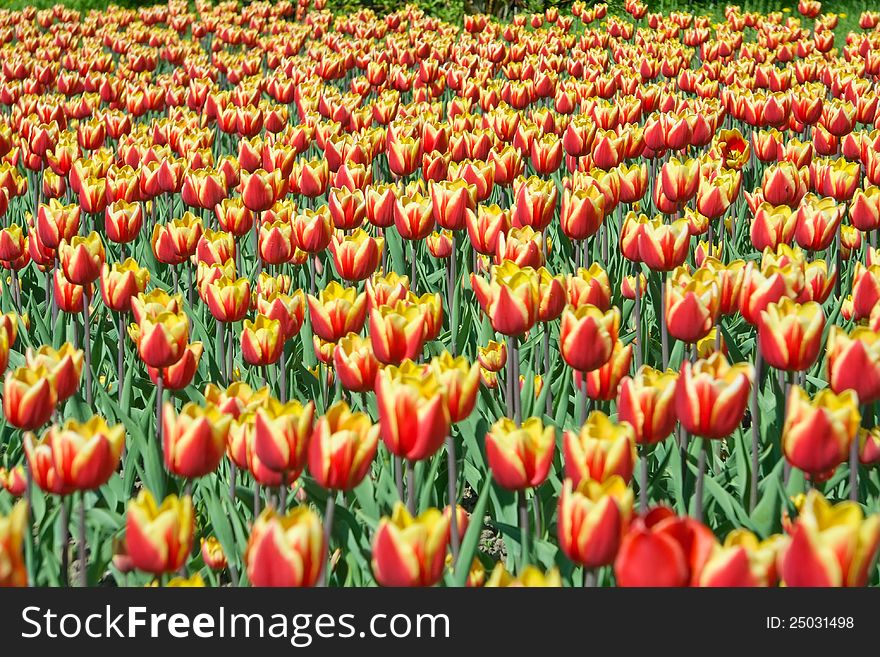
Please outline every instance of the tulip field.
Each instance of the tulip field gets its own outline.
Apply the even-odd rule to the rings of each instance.
[[[0,586],[863,586],[880,584],[880,248],[880,11],[863,11],[842,27],[831,3],[801,0],[795,11],[761,13],[731,6],[710,17],[626,0],[620,11],[582,2],[533,14],[469,15],[451,24],[410,5],[384,16],[365,9],[334,15],[322,0],[239,3],[171,0],[166,5],[81,12],[66,7],[0,9],[0,368]]]

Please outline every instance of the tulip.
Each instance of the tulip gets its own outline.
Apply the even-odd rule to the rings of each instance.
[[[55,199],[50,199],[49,204],[40,204],[37,211],[36,228],[43,245],[50,249],[57,249],[62,241],[72,239],[78,232],[81,214],[81,209],[78,204],[65,205]]]
[[[534,231],[531,227],[527,226],[523,228],[513,228],[506,234],[500,234],[496,246],[495,263],[500,264],[506,260],[513,261],[518,267],[530,267],[537,268],[542,266],[545,261],[543,235]]]
[[[118,467],[125,440],[125,430],[122,424],[111,427],[100,416],[93,416],[89,421],[82,423],[70,419],[62,426],[53,425],[37,440],[33,433],[27,433],[24,438],[24,445],[30,471],[34,480],[43,491],[59,495],[68,495],[75,491],[94,490],[105,484]]]
[[[57,402],[57,393],[54,386],[52,373],[44,367],[21,367],[6,374],[3,391],[3,413],[6,421],[13,426],[23,430],[34,430],[42,426],[49,420]]]
[[[828,339],[826,351],[827,375],[830,388],[838,394],[846,390],[852,390],[856,392],[860,404],[867,404],[880,399],[880,333],[865,327],[857,327],[848,334],[838,326],[832,326]]]
[[[576,308],[569,305],[562,315],[559,340],[561,354],[566,363],[575,370],[586,372],[599,368],[611,358],[618,336],[620,317],[619,309],[615,307],[604,313],[598,308],[589,304]]]
[[[497,332],[510,336],[519,336],[529,330],[537,320],[537,314],[539,302],[539,278],[533,268],[529,267],[522,268],[510,261],[506,261],[502,264],[493,266],[489,283],[472,273],[471,278],[472,287],[484,313],[488,316],[493,327]]]
[[[241,321],[249,310],[251,291],[249,279],[242,277],[237,279],[221,276],[220,278],[205,286],[205,300],[212,315],[217,321],[227,323]]]
[[[711,531],[698,521],[688,517],[676,517],[669,508],[656,507],[643,516],[634,520],[623,540],[614,563],[614,571],[619,586],[681,587],[698,583],[704,568],[714,551],[717,542]]]
[[[234,382],[224,390],[210,383],[205,388],[204,395],[206,403],[214,405],[222,412],[231,416],[235,419],[246,412],[253,411],[258,407],[266,402],[270,395],[269,387],[265,387],[255,392],[250,386],[243,382]]]
[[[664,223],[659,216],[642,224],[641,232],[638,237],[638,251],[640,260],[654,271],[670,271],[683,263],[688,253],[690,236],[687,221],[681,219],[669,224]],[[621,238],[622,242],[624,237],[622,232]]]
[[[298,476],[305,464],[308,453],[308,446],[312,432],[315,406],[311,401],[304,405],[295,399],[284,404],[270,397],[267,403],[256,410],[253,449],[255,455],[266,468],[277,473],[285,473],[294,479]]]
[[[455,231],[465,229],[468,211],[474,212],[476,205],[476,186],[462,179],[449,181],[432,182],[429,187],[432,203],[432,211],[433,217],[437,224],[445,229]]]
[[[759,586],[774,586],[777,578],[776,562],[785,539],[778,534],[761,541],[752,532],[742,529],[736,529],[728,534],[723,545],[716,545],[712,554],[701,572],[698,585],[706,587]]]
[[[19,259],[27,250],[27,239],[19,225],[15,224],[11,224],[10,226],[0,229],[0,261],[14,261]]]
[[[244,557],[250,582],[255,586],[290,587],[314,586],[321,574],[326,560],[327,547],[320,518],[317,514],[306,506],[300,506],[283,515],[268,507],[254,522]]]
[[[630,518],[634,495],[621,477],[613,476],[603,483],[585,479],[576,488],[570,478],[564,481],[558,504],[558,522],[557,529],[560,547],[569,559],[589,569],[600,567],[613,563]]]
[[[830,246],[836,234],[845,210],[845,206],[837,204],[833,198],[819,198],[812,194],[807,194],[798,206],[795,239],[802,248],[814,251],[818,251],[826,249]]]
[[[28,510],[26,502],[21,501],[14,505],[9,515],[0,515],[0,587],[24,587],[28,585],[28,573],[24,550],[28,521]]]
[[[392,516],[381,519],[372,543],[372,567],[376,580],[380,585],[389,587],[412,586],[434,586],[442,577],[449,534],[449,518],[436,508],[429,509],[417,517],[411,516],[399,502],[395,506]]]
[[[739,300],[740,311],[747,322],[753,325],[757,325],[761,317],[760,313],[767,308],[769,304],[777,302],[784,297],[797,298],[804,285],[804,270],[795,263],[790,263],[780,267],[772,265],[762,269],[753,262],[749,262],[744,271]]]
[[[753,367],[747,363],[730,364],[719,351],[707,359],[699,360],[694,363],[685,362],[676,385],[675,404],[676,414],[683,427],[691,434],[710,439],[718,439],[728,437],[740,423],[749,399],[749,392],[753,377]]]
[[[334,369],[342,386],[349,391],[362,393],[373,390],[376,376],[380,367],[379,362],[373,351],[371,341],[355,333],[350,333],[336,344],[333,354]]]
[[[809,301],[814,301],[821,304],[827,300],[833,290],[838,274],[835,270],[829,278],[827,265],[824,260],[814,260],[805,264],[804,271],[804,286],[797,300],[801,303]]]
[[[446,392],[446,400],[451,423],[457,423],[463,421],[471,414],[476,404],[479,378],[479,363],[470,364],[465,357],[454,357],[446,350],[440,355],[432,359],[430,365]]]
[[[534,566],[530,565],[526,566],[516,578],[506,571],[503,564],[499,562],[495,567],[485,585],[486,588],[503,587],[554,588],[562,588],[562,580],[558,569],[554,568],[544,573]]]
[[[212,570],[217,571],[222,571],[227,567],[228,563],[227,559],[219,540],[214,535],[207,538],[202,538],[200,544],[201,546],[200,551],[205,565]]]
[[[432,232],[434,224],[433,219],[431,199],[417,193],[409,195],[404,195],[397,199],[394,209],[394,223],[401,237],[406,240],[417,241],[424,239]]]
[[[335,342],[350,332],[360,332],[366,318],[367,304],[366,293],[358,294],[356,287],[344,288],[335,281],[331,281],[329,285],[317,297],[308,294],[308,300],[313,333],[322,339],[331,342]]]
[[[110,309],[117,312],[128,312],[131,308],[131,302],[132,298],[144,292],[150,277],[149,271],[145,268],[139,266],[135,259],[129,258],[122,263],[103,264],[100,280],[100,288],[105,305]]]
[[[774,206],[764,201],[755,211],[753,221],[751,225],[750,234],[752,244],[756,250],[763,251],[766,247],[775,250],[782,244],[789,244],[794,237],[798,223],[798,212],[794,211],[787,205]]]
[[[880,264],[874,264],[867,267],[857,261],[853,275],[852,291],[854,308],[854,319],[858,320],[870,316],[873,309],[880,301]]]
[[[309,472],[319,485],[330,491],[342,490],[347,491],[356,487],[364,479],[377,452],[379,436],[379,426],[374,424],[366,413],[352,412],[346,402],[336,402],[330,407],[325,415],[319,418],[315,426],[309,446],[308,459]]]
[[[599,482],[604,482],[614,475],[618,475],[628,482],[632,476],[636,457],[634,428],[626,422],[614,423],[602,411],[592,411],[578,433],[566,431],[564,436],[563,449],[566,476],[570,478],[576,486],[586,479],[593,479]]]
[[[144,215],[143,205],[137,202],[133,203],[121,199],[109,204],[105,210],[105,234],[110,241],[120,244],[126,244],[135,240],[143,225]]]
[[[514,209],[512,219],[513,226],[520,228],[528,226],[537,232],[543,231],[552,221],[556,207],[557,189],[554,181],[544,180],[536,176],[532,176],[528,178],[519,178],[514,184]]]
[[[194,512],[191,498],[187,496],[182,498],[172,495],[165,498],[159,507],[150,491],[143,489],[136,498],[128,503],[125,540],[128,554],[134,567],[140,570],[157,575],[178,570],[184,565],[192,548],[194,528]]]
[[[652,445],[664,440],[672,433],[676,420],[674,403],[677,374],[669,370],[662,372],[643,364],[637,371],[634,377],[624,377],[620,385],[618,397],[618,416],[620,421],[629,423],[633,427],[636,444]]]
[[[9,470],[5,468],[0,468],[0,484],[8,493],[14,497],[19,497],[23,496],[27,489],[28,484],[24,468],[20,465]]]
[[[555,448],[555,429],[551,426],[545,427],[540,419],[533,417],[524,421],[520,428],[509,418],[501,418],[491,426],[485,437],[485,444],[488,463],[493,477],[499,485],[509,490],[521,490],[537,486],[546,481]]]
[[[171,404],[166,401],[163,413],[163,448],[166,467],[171,474],[190,479],[204,476],[216,470],[224,454],[230,425],[232,418],[210,404],[203,407],[191,402],[184,405],[179,415]]]
[[[276,292],[266,296],[260,296],[257,300],[257,312],[272,320],[276,320],[280,322],[282,333],[285,341],[297,335],[302,327],[304,320],[305,294],[301,290],[295,290],[292,295]]]
[[[241,347],[244,358],[249,364],[260,367],[275,363],[281,358],[286,337],[281,331],[281,321],[259,314],[254,321],[248,320],[244,321],[241,337]]]
[[[790,162],[784,161],[773,165],[764,170],[761,187],[764,198],[770,205],[775,206],[787,205],[792,208],[796,207],[807,192],[809,173],[806,168],[799,169]]]
[[[698,212],[711,220],[722,216],[734,201],[739,191],[741,177],[731,171],[722,170],[709,177],[703,177],[700,181],[696,198],[696,208]]]
[[[306,210],[305,212],[299,213],[295,216],[292,223],[293,241],[298,248],[310,254],[320,253],[329,245],[333,234],[333,223],[328,213]]]
[[[146,318],[155,318],[163,312],[167,312],[176,314],[181,312],[183,307],[183,300],[182,295],[170,295],[160,288],[156,288],[148,293],[141,293],[132,298],[131,309],[135,322],[140,323]]]
[[[203,351],[203,344],[198,342],[188,344],[182,356],[176,363],[161,370],[151,367],[147,368],[149,376],[154,385],[158,385],[160,373],[165,388],[169,390],[183,390],[191,384],[199,364]]]
[[[827,389],[819,392],[812,401],[807,393],[797,384],[790,389],[785,415],[785,422],[782,432],[782,445],[784,454],[789,463],[814,477],[828,472],[846,460],[851,445],[856,438],[861,419],[858,409],[858,400],[851,389],[838,395]]]
[[[810,490],[792,530],[790,543],[783,550],[780,562],[781,577],[786,586],[866,586],[880,544],[880,516],[874,515],[865,518],[861,507],[857,502],[848,501],[832,505],[817,490]]]
[[[290,261],[294,254],[297,245],[294,241],[291,224],[286,221],[278,220],[263,223],[259,226],[258,243],[258,248],[260,259],[267,264],[277,265]]]
[[[186,349],[189,335],[189,325],[187,317],[184,313],[162,312],[154,317],[144,317],[136,327],[136,342],[139,356],[147,366],[157,368],[167,367],[179,361]]]
[[[611,307],[611,289],[608,274],[598,263],[593,263],[589,269],[578,268],[575,274],[569,275],[567,279],[567,293],[568,303],[576,308],[588,304],[595,306],[604,312]]]
[[[197,261],[201,263],[222,265],[224,263],[235,258],[236,252],[236,248],[233,234],[229,232],[215,231],[209,228],[204,230],[197,243],[195,255]]]
[[[669,334],[682,342],[695,343],[706,336],[712,328],[719,314],[720,299],[718,288],[714,280],[710,277],[688,276],[682,281],[674,281],[675,276],[666,279],[665,307],[664,311],[665,321]]]
[[[58,401],[63,402],[73,395],[79,389],[84,359],[84,351],[74,348],[71,343],[65,343],[57,351],[49,345],[43,345],[35,351],[31,348],[26,349],[25,358],[28,368],[32,370],[45,369],[50,380]]]
[[[683,161],[675,157],[673,157],[661,166],[659,187],[668,200],[674,203],[684,203],[694,197],[697,192],[700,181],[699,161],[695,159],[690,159]]]
[[[505,234],[510,230],[511,222],[510,212],[494,204],[487,206],[478,204],[476,213],[468,209],[466,216],[466,223],[469,239],[474,250],[485,255],[495,255],[500,235]]]
[[[436,374],[430,370],[423,372],[421,368],[411,361],[405,361],[399,366],[389,366],[380,371],[376,380],[376,394],[382,440],[393,454],[414,461],[422,460],[434,454],[443,442],[448,433],[450,420],[445,388],[441,384]]]
[[[454,235],[451,231],[445,230],[440,232],[435,231],[427,237],[427,241],[429,252],[434,258],[441,259],[446,259],[451,257],[454,246]]]
[[[370,312],[370,336],[374,353],[379,361],[386,364],[399,364],[405,359],[415,360],[421,352],[424,344],[426,327],[424,311],[417,305],[400,301],[394,306],[382,306]]]
[[[507,348],[504,342],[499,343],[493,340],[484,347],[478,345],[478,359],[481,366],[487,371],[496,372],[500,371],[506,363],[507,359]]]
[[[281,171],[277,169],[271,172],[267,172],[263,169],[258,169],[252,173],[244,171],[241,176],[241,196],[244,206],[255,213],[263,212],[271,208],[275,202],[285,192],[286,180],[282,179]]]
[[[821,305],[815,302],[797,303],[788,298],[782,298],[779,302],[770,304],[761,312],[758,328],[758,342],[762,357],[772,366],[785,371],[806,371],[817,359],[825,324],[825,318]]]
[[[868,231],[880,228],[880,187],[873,185],[864,190],[858,188],[854,193],[849,205],[848,216],[854,227],[861,231]]]
[[[363,229],[357,229],[352,234],[337,234],[333,236],[330,246],[334,264],[340,277],[348,281],[359,281],[368,278],[379,266],[384,243],[384,239],[370,237]]]
[[[564,189],[560,217],[560,225],[564,234],[572,240],[584,240],[597,233],[605,217],[605,197],[597,187],[591,186],[584,189]]]

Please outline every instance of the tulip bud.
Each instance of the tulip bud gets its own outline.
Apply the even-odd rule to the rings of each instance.
[[[530,267],[521,268],[512,262],[506,260],[503,264],[493,266],[489,283],[472,273],[471,280],[474,291],[483,311],[489,318],[495,330],[505,335],[518,336],[529,330],[537,320],[539,301],[539,278],[536,271]]]
[[[28,511],[26,502],[22,500],[15,505],[9,515],[0,515],[0,562],[4,566],[0,571],[0,587],[24,587],[28,585],[28,573],[24,550],[25,542],[28,529]]]
[[[686,275],[682,278],[676,275],[666,279],[665,310],[665,321],[670,335],[683,342],[694,343],[705,337],[709,333],[718,317],[720,299],[717,286],[711,277]],[[705,274],[708,270],[702,270]]]
[[[841,393],[846,390],[852,390],[856,392],[860,404],[867,404],[880,399],[880,333],[865,327],[857,327],[848,334],[838,326],[832,326],[828,337],[826,355],[828,384],[834,392]]]
[[[465,420],[471,413],[475,407],[479,378],[479,367],[477,363],[471,364],[463,357],[454,358],[447,350],[440,355],[433,358],[430,364],[439,381],[446,391],[446,400],[451,423],[456,423]]]
[[[51,372],[44,367],[21,367],[6,374],[3,391],[3,413],[6,421],[13,426],[23,430],[36,430],[49,420],[57,402],[57,393],[54,386]]]
[[[636,443],[650,445],[664,440],[672,433],[676,420],[674,402],[677,374],[670,370],[661,372],[644,364],[632,378],[624,377],[620,386],[618,398],[618,414],[620,422],[628,422],[634,429]]]
[[[296,399],[285,404],[270,398],[265,405],[257,409],[254,427],[253,451],[261,463],[268,469],[278,473],[285,473],[294,479],[298,476],[305,464],[308,452],[308,444],[312,433],[315,407],[311,401],[304,406]]]
[[[577,486],[585,479],[592,479],[603,483],[613,475],[618,475],[628,482],[632,476],[636,457],[634,428],[626,422],[614,423],[602,411],[592,411],[578,434],[567,430],[564,435],[563,450],[566,476],[573,480],[573,485]]]
[[[191,498],[187,496],[182,498],[172,495],[165,498],[159,507],[150,491],[143,489],[135,500],[129,501],[126,519],[126,539],[127,552],[134,567],[140,570],[157,575],[175,571],[181,568],[186,562],[192,547],[194,528],[194,512]]]
[[[758,341],[762,356],[771,366],[788,371],[802,371],[808,369],[817,359],[825,324],[825,317],[821,306],[814,301],[799,305],[788,298],[783,298],[779,302],[770,304],[761,312],[758,328]]]
[[[559,500],[557,529],[560,547],[569,559],[587,568],[595,568],[611,564],[614,560],[631,515],[633,500],[633,492],[619,476],[613,476],[603,483],[585,479],[575,488],[571,479],[565,479]]]
[[[445,389],[435,373],[430,369],[425,372],[409,359],[398,366],[389,366],[379,372],[376,381],[376,391],[382,441],[393,454],[414,461],[429,457],[437,451],[448,434],[450,419]]]
[[[254,586],[289,587],[309,587],[315,585],[325,565],[327,549],[320,516],[306,506],[298,506],[282,516],[269,506],[254,522],[244,557],[249,580]]]
[[[791,542],[783,549],[780,562],[780,575],[786,586],[866,586],[880,544],[880,516],[874,515],[865,518],[860,504],[848,500],[832,506],[817,490],[810,490],[791,531]]]
[[[344,288],[334,280],[325,289],[320,292],[318,298],[308,295],[308,300],[313,332],[319,337],[330,342],[336,342],[350,332],[359,332],[363,326],[366,316],[366,293],[358,294],[356,287]]]
[[[111,427],[98,415],[83,423],[70,419],[62,426],[52,425],[37,442],[33,433],[27,433],[24,438],[24,445],[30,470],[34,480],[41,489],[51,494],[68,495],[75,491],[94,490],[105,484],[118,467],[125,440],[125,430],[122,424]]]
[[[731,366],[719,351],[706,359],[684,364],[677,383],[675,399],[676,414],[683,427],[691,434],[709,439],[724,438],[730,435],[741,422],[748,401],[750,388],[753,377],[753,367],[747,363],[738,363]]]
[[[736,529],[728,534],[723,545],[716,545],[711,556],[705,565],[699,579],[699,586],[731,587],[736,586],[775,586],[777,577],[776,566],[778,554],[785,540],[781,535],[774,535],[761,542],[750,530]]]
[[[709,529],[692,518],[675,516],[671,510],[665,507],[657,507],[648,512],[644,517],[634,520],[620,547],[614,565],[614,570],[618,585],[624,587],[642,586],[659,587],[679,587],[692,585],[699,581],[702,571],[717,545],[717,541]]]
[[[814,477],[827,473],[846,460],[852,442],[856,437],[860,424],[861,416],[858,410],[858,400],[852,390],[848,390],[838,395],[827,389],[819,392],[812,401],[804,390],[798,386],[793,386],[789,393],[782,436],[782,446],[786,459],[794,466]]]
[[[202,558],[206,566],[215,571],[222,571],[227,567],[228,563],[219,540],[214,536],[201,539],[201,552]]]
[[[79,389],[84,358],[83,350],[73,348],[73,344],[65,343],[57,351],[49,345],[43,345],[35,352],[31,347],[25,351],[25,359],[29,369],[34,370],[45,368],[56,394],[58,401],[65,401]]]
[[[166,401],[163,412],[163,448],[166,467],[170,473],[189,479],[201,477],[211,473],[217,468],[224,453],[229,429],[232,418],[209,403],[203,408],[192,402],[186,404],[178,415],[175,411],[174,406]]]
[[[145,317],[139,322],[136,342],[139,355],[147,366],[157,368],[163,368],[172,365],[181,359],[186,349],[189,335],[189,326],[187,316],[181,312],[170,312],[164,311],[153,317]]]
[[[555,448],[555,429],[551,426],[545,427],[541,419],[533,417],[526,420],[519,427],[509,418],[501,418],[492,425],[485,437],[486,455],[492,475],[498,484],[509,490],[519,490],[539,486],[547,477]]]
[[[515,577],[508,573],[504,567],[503,563],[499,562],[495,567],[485,585],[486,588],[504,587],[549,588],[558,588],[562,586],[561,576],[558,569],[554,568],[544,573],[534,566],[530,565],[526,566],[522,573]]]
[[[345,402],[336,402],[330,407],[325,415],[319,418],[315,426],[310,443],[308,457],[309,472],[319,485],[331,491],[340,490],[350,490],[359,485],[368,472],[377,451],[379,435],[379,426],[373,424],[369,416],[365,413],[351,411]]]
[[[119,312],[128,312],[131,308],[131,301],[133,297],[144,292],[151,276],[146,268],[141,268],[133,258],[127,258],[124,263],[103,264],[100,280],[100,288],[105,305],[110,309]]]
[[[589,304],[576,308],[569,305],[562,315],[559,341],[561,354],[568,365],[577,371],[586,372],[599,368],[611,358],[618,335],[620,320],[619,308],[614,307],[604,313],[598,308]]]
[[[380,585],[389,587],[412,586],[433,586],[442,578],[444,561],[449,538],[449,518],[436,508],[431,508],[413,519],[402,504],[397,503],[391,517],[381,518],[372,545],[372,567],[376,580]]]

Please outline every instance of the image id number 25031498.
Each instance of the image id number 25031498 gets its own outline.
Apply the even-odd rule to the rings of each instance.
[[[786,617],[772,616],[767,616],[765,621],[767,629],[854,629],[854,618],[851,616],[790,616]]]

